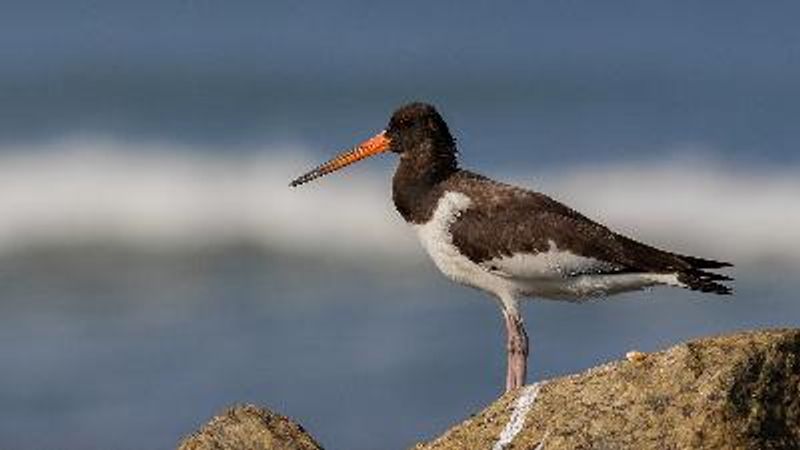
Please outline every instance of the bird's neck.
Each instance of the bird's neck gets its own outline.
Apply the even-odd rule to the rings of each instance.
[[[406,221],[415,224],[425,223],[430,218],[442,189],[441,183],[458,171],[454,148],[443,148],[431,145],[416,149],[412,152],[408,152],[401,155],[399,164],[393,178],[393,200],[396,208]]]

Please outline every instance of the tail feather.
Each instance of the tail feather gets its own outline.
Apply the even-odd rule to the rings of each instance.
[[[694,291],[707,292],[711,294],[726,295],[731,295],[734,291],[729,287],[719,282],[722,281],[733,281],[733,278],[727,276],[695,269],[679,273],[678,280],[690,289]]]
[[[676,255],[682,260],[689,264],[692,268],[697,269],[716,269],[734,266],[731,263],[713,260],[683,255]]]
[[[678,280],[690,289],[708,293],[712,293],[720,295],[730,295],[733,293],[732,288],[720,282],[733,281],[732,277],[708,271],[702,269],[717,269],[734,266],[731,263],[681,255],[680,259],[687,263],[690,267],[678,273]]]
[[[707,271],[695,271],[702,279],[713,281],[733,281],[734,279],[729,276]]]

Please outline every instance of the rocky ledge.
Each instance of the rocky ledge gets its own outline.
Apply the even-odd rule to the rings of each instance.
[[[741,333],[692,341],[657,353],[632,355],[626,360],[609,363],[583,373],[537,383],[506,394],[490,406],[449,430],[437,439],[416,445],[415,450],[468,450],[648,449],[800,449],[800,329],[784,329]],[[291,423],[290,432],[283,432],[287,419],[253,407],[235,408],[216,418],[181,444],[180,450],[287,449],[311,450],[321,448],[300,427]],[[257,436],[270,436],[258,441]]]

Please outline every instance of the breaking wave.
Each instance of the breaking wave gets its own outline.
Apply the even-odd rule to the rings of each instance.
[[[225,154],[197,151],[172,145],[129,143],[108,140],[79,138],[27,147],[7,145],[0,154],[0,254],[23,252],[28,248],[92,243],[165,252],[177,252],[222,245],[247,243],[269,251],[362,260],[417,260],[422,253],[390,203],[389,167],[370,171],[369,163],[348,169],[347,179],[335,176],[294,190],[287,187],[288,181],[318,162],[300,149],[282,145]],[[673,161],[616,164],[598,167],[566,167],[549,174],[490,173],[546,192],[592,217],[634,237],[682,252],[727,260],[740,264],[788,263],[800,268],[800,167],[766,171],[735,168],[708,162]]]

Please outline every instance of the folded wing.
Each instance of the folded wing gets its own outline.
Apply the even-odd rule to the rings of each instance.
[[[471,198],[480,198],[451,225],[452,241],[466,257],[489,270],[506,277],[527,279],[576,276],[592,274],[642,273],[677,274],[678,280],[691,289],[720,294],[730,294],[730,288],[719,283],[731,278],[706,270],[732,266],[728,263],[681,255],[657,249],[621,235],[544,195],[501,184],[473,174],[466,174],[459,185]],[[481,183],[492,183],[496,189],[479,189]],[[487,192],[491,192],[491,197],[485,197]]]

